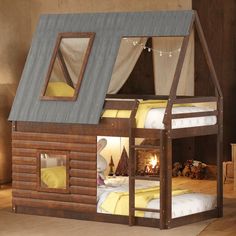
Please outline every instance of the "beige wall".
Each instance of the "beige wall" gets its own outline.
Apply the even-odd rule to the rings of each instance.
[[[0,0],[0,183],[11,180],[11,125],[7,120],[15,93],[22,71],[24,65],[30,42],[30,28],[29,1],[27,0],[12,1],[4,0]]]
[[[146,11],[163,10],[186,9],[191,9],[192,7],[191,0],[117,0],[47,0],[0,0],[0,84],[0,166],[0,184],[3,179],[9,179],[11,174],[10,168],[11,164],[10,133],[10,126],[7,120],[12,102],[22,71],[33,33],[34,33],[37,23],[40,14],[47,13],[65,13],[88,12],[109,12],[132,11]]]

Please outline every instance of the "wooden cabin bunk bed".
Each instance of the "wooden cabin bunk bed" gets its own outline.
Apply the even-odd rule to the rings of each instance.
[[[15,108],[21,104],[14,101],[13,110],[10,116],[12,123],[12,146],[13,176],[12,207],[14,212],[91,220],[157,227],[164,229],[215,217],[221,217],[223,208],[222,171],[222,135],[223,113],[223,99],[221,91],[198,17],[196,12],[190,11],[191,19],[188,32],[184,37],[169,96],[150,96],[144,95],[123,97],[118,95],[108,95],[102,103],[102,111],[99,115],[99,122],[94,124],[83,122],[52,122],[46,119],[39,121],[31,119],[20,118],[20,111]],[[207,202],[205,196],[208,197],[209,208],[191,213],[173,216],[173,199],[179,199],[173,195],[172,167],[173,163],[172,152],[172,144],[175,139],[203,136],[215,135],[217,139],[216,146],[217,154],[216,158],[217,170],[217,186],[216,198],[203,194],[196,195],[196,199]],[[97,177],[97,141],[100,136],[128,137],[129,147],[128,176],[124,180],[128,194],[126,200],[128,199],[128,215],[99,212]],[[206,59],[214,86],[214,96],[177,96],[177,89],[190,35],[193,25],[195,25]],[[140,104],[149,102],[149,98],[156,101],[162,100],[163,121],[162,127],[153,128],[137,127],[137,115]],[[43,172],[43,159],[47,159],[51,155],[64,166],[64,174],[65,178],[63,187],[52,187],[42,184]],[[145,149],[159,150],[159,174],[154,176],[142,175],[137,175],[137,150],[147,150]],[[141,185],[150,182],[155,183],[150,185],[156,191],[154,184],[158,185],[159,197],[155,197],[152,207],[137,207],[135,195],[137,181],[144,181]],[[189,127],[188,125],[180,128],[173,127],[173,120],[189,119],[193,118],[198,119],[202,117],[213,117],[212,123]],[[198,109],[193,111],[185,110],[181,112],[173,112],[176,106],[185,106],[190,103],[192,108],[195,103],[213,103],[217,104],[215,109]],[[102,116],[103,111],[116,110],[129,111],[130,115],[124,118]],[[136,144],[137,138],[156,140],[155,145]],[[187,191],[179,194],[182,195],[189,194],[190,199],[193,194]],[[22,78],[29,76],[26,68]],[[29,61],[34,53],[32,48],[31,53],[27,61]],[[22,90],[26,86],[20,85],[18,91]],[[59,173],[56,178],[57,185],[60,178]],[[43,28],[44,17],[39,27]],[[136,212],[145,212],[145,214],[141,213],[138,218]],[[37,37],[32,45],[37,45]],[[46,98],[42,103],[51,100]],[[43,117],[47,117],[46,112]]]

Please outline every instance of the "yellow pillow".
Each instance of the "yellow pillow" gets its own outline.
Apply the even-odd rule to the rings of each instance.
[[[141,99],[140,104],[144,104],[155,103],[167,103],[167,100],[142,100]]]
[[[118,110],[114,110],[108,109],[109,110],[105,110],[102,115],[102,117],[111,118],[116,118]]]
[[[55,166],[57,167],[42,168],[41,171],[41,181],[49,188],[66,188],[66,168],[63,166]]]
[[[49,82],[47,86],[47,87],[45,95],[46,96],[54,97],[52,96],[60,97],[73,97],[74,93],[74,89],[70,86],[67,84],[63,82]]]

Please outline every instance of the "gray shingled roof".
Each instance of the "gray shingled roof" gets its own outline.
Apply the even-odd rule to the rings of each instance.
[[[32,43],[22,76],[13,105],[10,115],[9,120],[16,121],[55,122],[63,123],[98,124],[107,90],[108,88],[120,43],[121,36],[183,36],[189,34],[189,28],[192,19],[193,11],[162,11],[160,12],[122,13],[57,14],[42,15],[35,34]],[[44,83],[57,36],[58,32],[95,32],[96,34],[89,59],[84,76],[77,101],[40,101],[40,94]]]

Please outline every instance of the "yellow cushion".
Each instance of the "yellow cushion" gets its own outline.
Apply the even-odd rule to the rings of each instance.
[[[66,168],[63,166],[55,166],[57,167],[42,168],[41,171],[41,182],[42,180],[44,184],[47,185],[48,188],[66,188]]]
[[[105,110],[102,115],[102,117],[111,118],[116,118],[118,110],[114,110],[108,109],[109,110]]]
[[[57,97],[73,97],[74,93],[74,89],[70,86],[67,84],[63,82],[49,82],[46,91],[45,96],[49,96],[52,97],[56,96]]]

